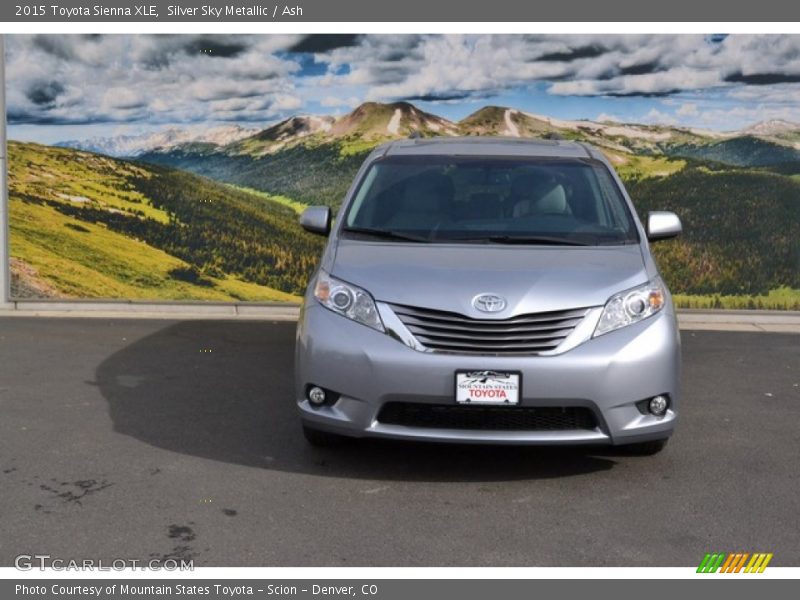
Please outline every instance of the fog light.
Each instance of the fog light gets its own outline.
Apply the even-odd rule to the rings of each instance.
[[[316,406],[320,406],[324,404],[326,400],[326,394],[324,390],[318,387],[314,386],[309,388],[307,395],[308,399],[310,403]]]
[[[649,402],[648,407],[650,413],[656,416],[663,416],[667,410],[669,402],[667,397],[662,395],[653,397]]]

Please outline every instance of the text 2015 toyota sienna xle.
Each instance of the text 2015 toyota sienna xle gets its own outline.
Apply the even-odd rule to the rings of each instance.
[[[370,154],[358,174],[334,223],[327,207],[309,207],[300,219],[304,228],[330,237],[319,268],[310,282],[296,333],[296,399],[308,441],[319,445],[343,436],[479,443],[542,444],[614,444],[645,454],[659,451],[674,430],[679,399],[680,341],[672,301],[649,252],[648,241],[676,236],[681,230],[680,220],[671,212],[650,213],[643,227],[620,181],[599,151],[584,144],[547,140],[512,140],[496,138],[407,139],[383,145]]]

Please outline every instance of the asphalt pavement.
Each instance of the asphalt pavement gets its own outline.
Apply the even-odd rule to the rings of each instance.
[[[610,449],[527,448],[362,442],[320,450],[306,446],[293,407],[292,368],[294,326],[292,322],[41,318],[0,318],[0,566],[12,566],[16,554],[44,553],[67,559],[190,558],[199,566],[695,566],[706,552],[773,552],[775,566],[800,563],[800,335],[785,333],[683,331],[684,389],[681,422],[667,449],[655,457],[630,457]]]

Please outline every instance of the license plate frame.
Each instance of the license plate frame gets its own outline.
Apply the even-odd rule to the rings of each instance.
[[[456,371],[454,377],[454,397],[456,405],[465,406],[519,406],[522,395],[522,372],[513,370],[490,370],[462,369]],[[488,379],[489,381],[470,382],[473,380]]]

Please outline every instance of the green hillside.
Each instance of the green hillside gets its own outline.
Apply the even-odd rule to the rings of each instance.
[[[9,184],[13,296],[105,298],[297,301],[321,248],[319,240],[298,229],[295,210],[262,196],[235,189],[188,173],[119,160],[84,152],[25,143],[9,142]]]
[[[732,139],[703,144],[679,144],[665,148],[665,152],[673,156],[682,156],[710,160],[734,166],[767,166],[800,162],[800,150],[794,146],[750,136],[743,136]]]
[[[766,295],[769,291],[784,287],[800,289],[800,181],[783,175],[752,170],[717,167],[713,170],[703,165],[692,165],[666,177],[629,180],[626,184],[641,216],[652,210],[673,210],[681,216],[685,234],[676,240],[654,244],[653,249],[663,274],[675,293],[706,295]]]
[[[393,104],[365,103],[342,117],[295,116],[226,146],[196,143],[158,149],[128,161],[77,151],[11,143],[12,207],[19,217],[34,206],[47,210],[35,218],[65,219],[56,229],[71,243],[89,240],[88,257],[108,247],[94,227],[142,246],[141,250],[126,249],[122,254],[160,252],[158,260],[180,262],[132,273],[114,263],[98,265],[98,274],[113,274],[113,280],[140,290],[133,297],[206,297],[211,294],[240,298],[261,294],[300,294],[321,250],[323,241],[300,231],[295,216],[305,205],[324,204],[337,209],[367,153],[384,140],[407,137],[412,131],[424,136],[460,134],[566,138],[598,145],[625,181],[642,218],[648,210],[675,210],[684,222],[685,236],[652,246],[661,269],[681,306],[800,308],[800,161],[793,145],[800,133],[792,123],[766,122],[738,134],[721,134],[666,126],[560,120],[504,107],[486,106],[456,124],[402,102]],[[49,295],[48,282],[69,271],[64,264],[48,271],[45,259],[26,247],[37,235],[17,221],[16,278]],[[82,295],[86,277],[76,275],[70,285],[59,281],[56,293]],[[99,285],[93,294],[120,297],[133,293]],[[56,254],[64,260],[83,255],[72,247]],[[229,289],[233,284],[258,286],[255,290]],[[47,251],[49,242],[42,238],[37,247]],[[158,273],[157,284],[148,279]]]
[[[255,157],[243,155],[213,154],[196,154],[182,150],[143,155],[140,160],[173,167],[246,188],[288,197],[303,204],[323,204],[334,207],[341,203],[358,169],[367,155],[377,143],[371,144],[362,152],[350,152],[345,144],[339,140],[325,143],[297,144],[276,152]]]

